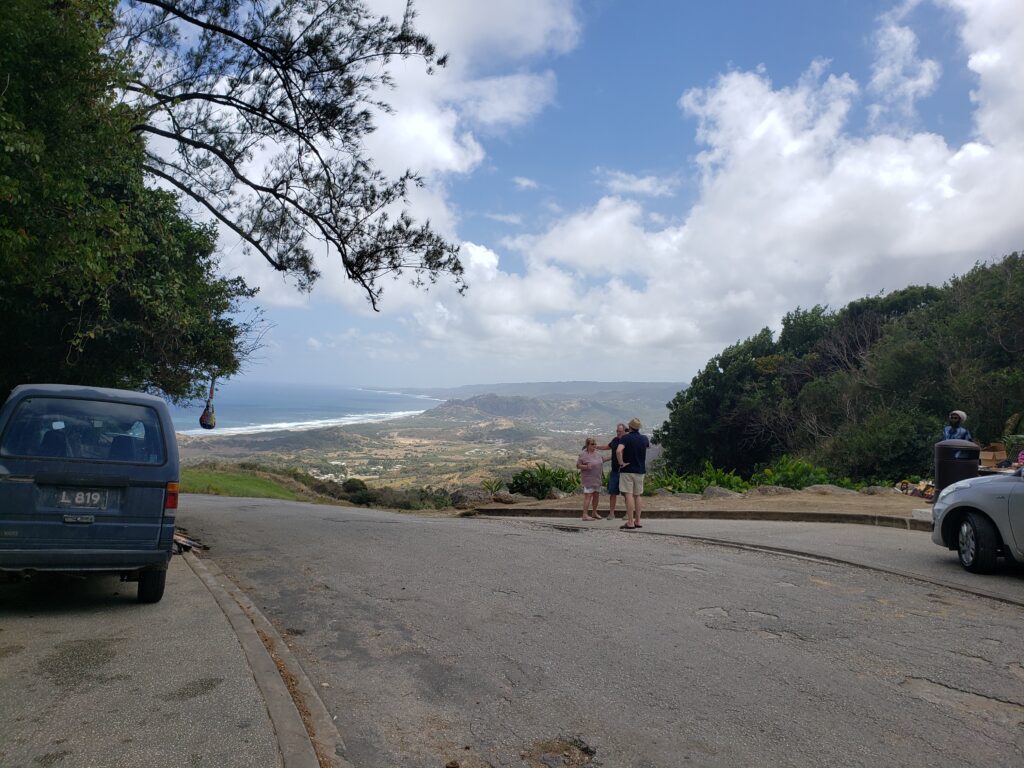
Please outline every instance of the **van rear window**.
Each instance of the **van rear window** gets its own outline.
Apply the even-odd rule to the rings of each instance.
[[[31,457],[160,465],[166,460],[163,432],[157,410],[146,406],[106,401],[53,397],[33,397],[21,401],[9,420],[0,439],[0,457]]]

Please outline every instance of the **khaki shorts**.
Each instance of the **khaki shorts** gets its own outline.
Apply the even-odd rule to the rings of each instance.
[[[623,472],[619,473],[619,491],[621,494],[638,495],[643,495],[644,478],[644,474]]]

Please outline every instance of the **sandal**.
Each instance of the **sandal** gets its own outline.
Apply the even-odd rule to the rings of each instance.
[[[634,527],[637,528],[641,528],[644,526],[640,525],[642,524],[636,523]]]
[[[625,525],[625,524],[618,527],[622,530],[634,530],[636,526]]]

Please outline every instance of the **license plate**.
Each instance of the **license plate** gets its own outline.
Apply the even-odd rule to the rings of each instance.
[[[106,509],[108,500],[108,490],[77,488],[58,488],[55,493],[55,503],[58,508]]]

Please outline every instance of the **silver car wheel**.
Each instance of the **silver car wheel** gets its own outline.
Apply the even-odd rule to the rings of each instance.
[[[976,553],[976,541],[974,529],[970,522],[966,520],[961,523],[959,530],[959,551],[961,562],[966,566],[972,565],[975,559]]]

